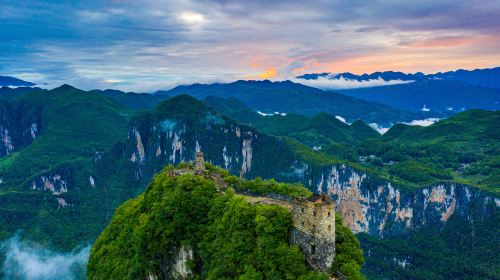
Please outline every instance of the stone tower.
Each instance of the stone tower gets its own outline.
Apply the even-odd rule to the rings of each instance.
[[[203,152],[198,152],[196,153],[195,166],[195,172],[200,174],[205,173],[204,158]]]
[[[292,206],[292,214],[294,226],[291,238],[292,243],[298,244],[301,249],[304,253],[307,259],[308,264],[317,271],[329,271],[335,255],[335,212],[333,200],[328,196],[324,194],[315,194],[310,198],[297,200]]]

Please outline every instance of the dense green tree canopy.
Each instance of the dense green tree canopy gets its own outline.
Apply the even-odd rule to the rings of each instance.
[[[180,247],[193,249],[193,257],[188,263],[192,278],[217,279],[328,279],[327,275],[311,271],[307,267],[304,256],[298,246],[289,244],[289,235],[292,224],[291,214],[284,208],[273,205],[252,205],[230,188],[223,192],[218,191],[213,180],[189,174],[173,177],[168,174],[170,167],[155,177],[143,194],[119,207],[110,224],[99,237],[92,250],[88,268],[89,279],[139,279],[149,275],[164,275]],[[357,239],[340,221],[336,223],[339,236],[337,258],[334,265],[335,269],[354,279],[362,278],[358,271],[364,261]],[[287,190],[294,185],[285,186],[272,181],[262,181],[261,179],[237,185],[249,185],[250,191],[258,184],[265,185],[264,189],[274,187],[276,191]],[[227,182],[235,179],[223,173]]]

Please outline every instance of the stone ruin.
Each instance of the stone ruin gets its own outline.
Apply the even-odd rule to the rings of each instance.
[[[256,195],[239,193],[239,195],[245,196],[250,203],[269,204],[281,206],[289,210],[292,214],[293,226],[291,233],[290,242],[298,245],[306,257],[308,265],[316,271],[329,272],[335,256],[335,206],[334,202],[328,195],[322,194],[315,194],[309,198],[305,198],[301,199],[274,195]],[[204,163],[204,157],[202,152],[197,152],[194,164],[194,173],[199,175],[208,176]],[[170,173],[174,176],[193,172],[193,169]],[[224,182],[219,178],[211,178],[222,184]]]
[[[308,264],[317,271],[329,271],[335,255],[335,212],[333,200],[328,196],[324,194],[315,194],[311,197],[306,199],[295,199],[291,204],[291,210],[294,227],[291,234],[291,242],[298,245],[306,256]]]

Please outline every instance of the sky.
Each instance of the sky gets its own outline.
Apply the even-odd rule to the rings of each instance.
[[[0,0],[0,75],[13,76],[52,87],[65,83],[84,89],[107,88],[144,92],[170,88],[178,84],[220,82],[226,82],[242,79],[261,79],[284,80],[306,73],[321,72],[350,72],[358,74],[386,70],[429,73],[459,69],[474,69],[500,66],[500,0],[466,1],[398,1],[393,0],[381,1],[343,1],[219,0],[215,1],[171,0],[46,1],[42,0]]]

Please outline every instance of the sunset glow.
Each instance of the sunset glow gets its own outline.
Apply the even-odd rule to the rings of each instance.
[[[366,2],[354,4],[346,1],[277,2],[261,1],[210,1],[174,0],[169,2],[153,0],[142,3],[126,1],[87,1],[76,4],[55,3],[51,1],[19,1],[5,0],[0,13],[2,39],[0,43],[0,69],[3,75],[40,77],[33,82],[52,84],[70,83],[85,89],[109,87],[109,81],[122,81],[112,84],[120,89],[146,91],[169,88],[178,84],[227,81],[249,78],[281,80],[312,72],[352,72],[358,74],[377,71],[431,72],[494,67],[500,65],[500,6],[497,1],[483,1],[472,4],[468,1],[434,1],[415,4],[397,1]]]

